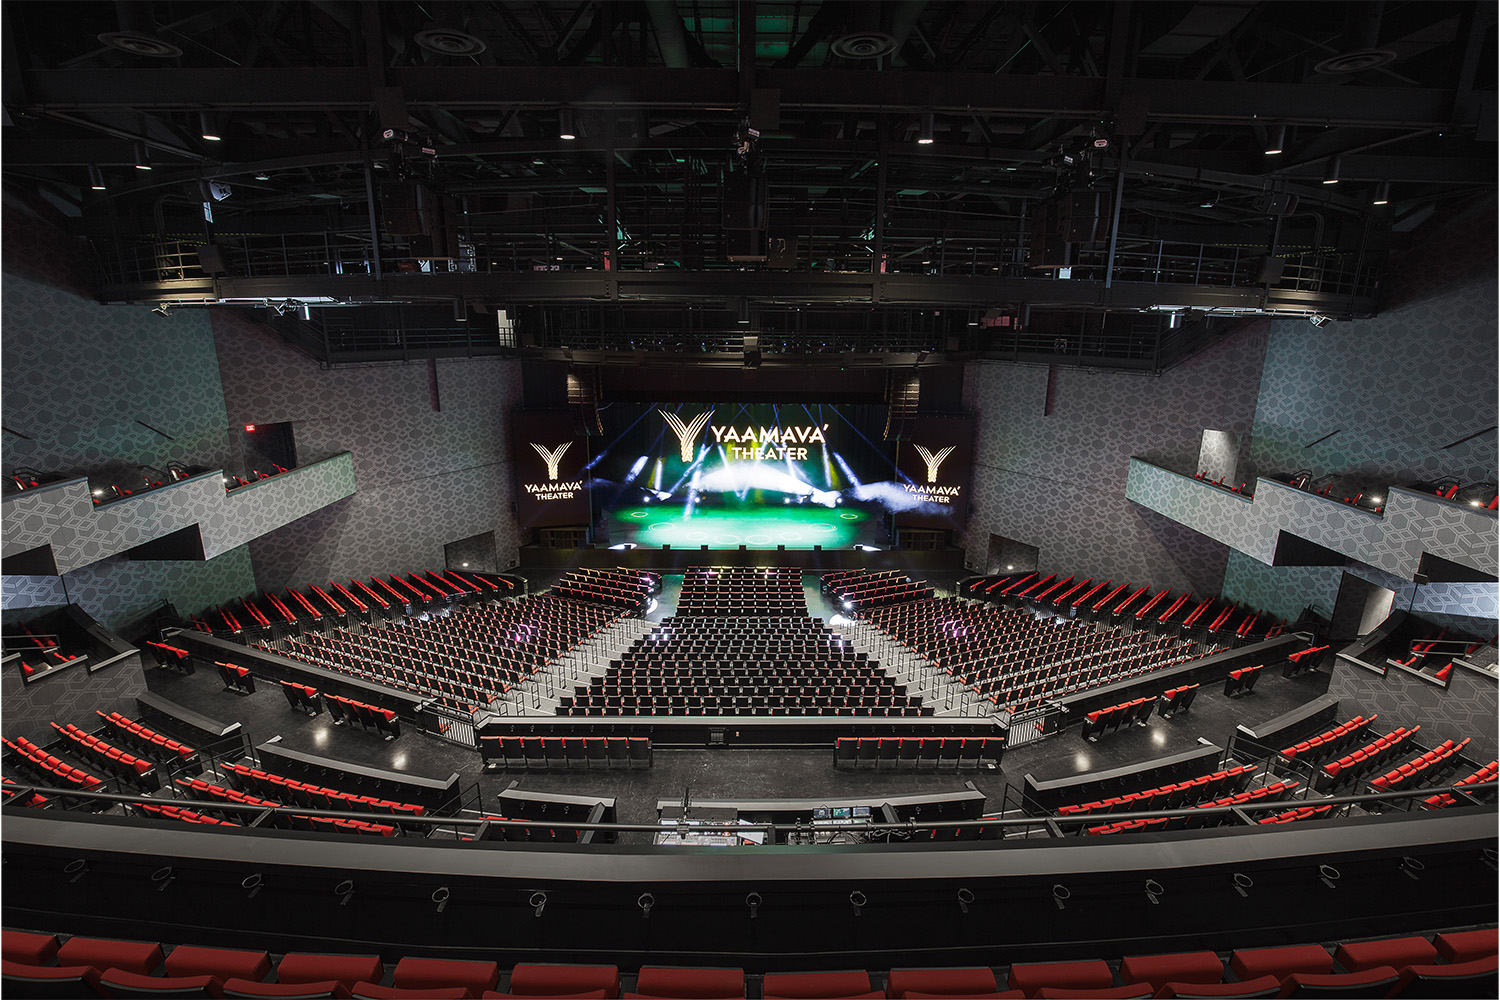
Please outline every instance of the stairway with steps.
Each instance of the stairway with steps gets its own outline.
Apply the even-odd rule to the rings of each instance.
[[[593,676],[602,676],[608,671],[611,660],[617,659],[640,637],[653,629],[658,623],[635,617],[625,617],[588,639],[507,694],[503,700],[492,706],[492,710],[505,714],[533,716],[555,716],[562,697],[572,695],[576,686],[587,686]]]
[[[867,654],[871,661],[878,661],[880,668],[905,686],[908,695],[921,697],[924,707],[931,707],[935,717],[970,717],[991,715],[993,706],[970,690],[930,664],[926,659],[894,640],[881,630],[867,622],[856,619],[849,623],[833,627],[849,640],[856,650]]]

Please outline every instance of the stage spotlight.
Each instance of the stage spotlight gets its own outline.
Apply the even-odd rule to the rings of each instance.
[[[934,143],[934,116],[932,112],[923,112],[920,118],[918,144],[929,145]]]
[[[212,115],[206,111],[200,111],[199,116],[200,134],[203,139],[209,141],[221,141],[222,138],[214,127],[212,120]]]
[[[1385,205],[1389,203],[1390,181],[1382,181],[1378,186],[1372,202],[1373,205]]]
[[[1328,185],[1339,183],[1341,164],[1341,158],[1337,156],[1329,158],[1322,183]]]
[[[737,324],[748,324],[750,321],[750,312],[749,301],[745,298],[740,298],[737,304]]]
[[[152,168],[149,161],[149,151],[144,143],[140,142],[133,143],[134,163],[136,169],[150,171]]]
[[[1264,154],[1269,155],[1277,155],[1283,153],[1286,127],[1283,123],[1271,126],[1268,130],[1268,137]]]
[[[102,172],[97,166],[88,166],[88,173],[91,190],[106,190],[106,186]]]

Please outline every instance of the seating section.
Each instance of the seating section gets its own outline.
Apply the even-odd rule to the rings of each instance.
[[[226,690],[246,695],[253,694],[255,690],[254,678],[249,669],[243,666],[219,661],[214,661]]]
[[[1434,783],[1453,770],[1460,762],[1459,754],[1471,742],[1468,737],[1458,744],[1450,739],[1445,741],[1437,747],[1371,780],[1371,785],[1383,791],[1396,789],[1412,779],[1416,779],[1418,783]]]
[[[1161,718],[1168,719],[1180,712],[1185,712],[1189,710],[1201,685],[1197,683],[1178,686],[1165,691],[1157,698],[1157,713]]]
[[[240,764],[225,763],[221,765],[226,787],[261,798],[273,804],[340,811],[368,812],[393,819],[399,825],[402,816],[423,816],[428,812],[424,805],[390,800],[322,786]],[[197,785],[189,784],[195,793],[206,790]],[[391,835],[383,831],[377,831],[381,835]]]
[[[907,696],[905,688],[845,638],[804,613],[785,617],[753,614],[719,617],[696,615],[670,617],[636,641],[606,672],[561,701],[557,714],[580,716],[691,715],[842,715],[917,716],[931,713],[918,698]]]
[[[1439,934],[1336,943],[1235,950],[1226,961],[1211,951],[1126,956],[1117,963],[1098,960],[1011,963],[1002,979],[992,967],[894,969],[884,976],[860,969],[822,972],[768,972],[761,977],[760,997],[794,1000],[881,998],[920,1000],[927,998],[1241,997],[1330,995],[1447,997],[1495,995],[1497,931],[1492,927]],[[510,972],[505,992],[497,991],[503,972],[494,961],[403,956],[390,971],[390,986],[383,985],[386,969],[377,955],[288,954],[277,960],[266,952],[179,945],[168,950],[152,942],[73,937],[60,944],[54,935],[5,930],[3,980],[7,996],[85,996],[101,978],[119,987],[112,995],[149,996],[451,998],[621,998],[622,976],[616,965],[518,963]],[[743,1000],[750,992],[742,968],[647,967],[642,967],[622,996],[628,1000]]]
[[[43,785],[77,788],[85,791],[98,790],[103,783],[101,779],[64,762],[23,737],[17,737],[13,740],[4,739],[0,741],[11,753],[6,756],[5,765],[37,780]]]
[[[63,652],[58,643],[58,636],[35,632],[24,622],[17,621],[7,626],[5,637],[7,650],[16,652],[20,658],[20,670],[28,679],[73,662],[87,659],[87,654],[70,654]]]
[[[110,733],[110,739],[130,746],[138,752],[162,763],[186,764],[193,762],[197,756],[197,750],[115,712],[107,713],[95,710]]]
[[[378,684],[428,697],[451,712],[470,717],[593,635],[620,619],[621,611],[553,595],[542,595],[517,602],[472,604],[426,619],[396,619],[382,627],[366,626],[360,631],[338,628],[326,634],[311,632],[259,648]]]
[[[634,613],[643,611],[652,595],[661,591],[660,575],[644,571],[637,571],[580,567],[565,574],[553,589],[559,596],[606,605]]]
[[[348,724],[351,729],[355,722],[367,730],[374,730],[386,740],[394,740],[400,736],[400,722],[394,710],[374,706],[328,692],[324,697],[324,703],[336,725]]]
[[[1252,693],[1255,685],[1263,669],[1263,664],[1249,667],[1232,670],[1226,678],[1224,692],[1226,697],[1239,697]]]
[[[160,776],[152,762],[125,752],[109,743],[78,728],[70,723],[63,727],[52,721],[51,726],[62,738],[70,742],[68,750],[143,792],[154,791],[160,787]]]
[[[48,798],[35,791],[28,791],[23,794],[19,785],[8,777],[2,777],[0,781],[0,800],[7,804],[25,805],[34,808],[46,808],[49,802]]]
[[[834,767],[905,767],[961,770],[968,767],[999,766],[1007,741],[1005,737],[934,737],[840,737],[835,740]]]
[[[147,640],[144,645],[151,647],[155,658],[159,666],[170,668],[186,674],[191,674],[195,672],[189,651],[181,647],[165,643]]]
[[[1397,755],[1405,742],[1422,728],[1418,726],[1409,730],[1405,727],[1401,727],[1322,767],[1315,787],[1317,791],[1331,793],[1354,785],[1362,776],[1375,770],[1391,758]]]
[[[1356,744],[1361,740],[1373,721],[1378,718],[1378,714],[1367,718],[1359,715],[1307,740],[1301,741],[1281,751],[1282,755],[1318,765],[1340,756],[1347,748]]]
[[[281,679],[279,682],[291,708],[304,713],[311,717],[321,714],[323,705],[318,691],[311,686]]]
[[[126,808],[130,813],[148,818],[163,818],[198,824],[213,825],[240,826],[240,823],[216,817],[212,815],[183,807],[174,806],[169,804],[131,803]]]
[[[1245,765],[1193,777],[1177,782],[1137,791],[1123,792],[1117,795],[1087,802],[1060,805],[1056,811],[1061,815],[1186,808],[1217,797],[1244,792],[1254,777],[1257,769],[1255,765]]]
[[[399,827],[392,823],[381,823],[334,818],[310,817],[291,814],[279,814],[273,817],[271,825],[276,828],[301,830],[346,831],[377,836],[396,836]],[[244,793],[235,788],[222,786],[198,778],[177,780],[183,794],[200,800],[208,798],[250,806],[275,807],[289,804]],[[242,823],[247,822],[255,814],[237,810],[215,810],[199,805],[195,812],[216,817],[222,822],[233,820]],[[377,799],[361,800],[363,806],[341,803],[336,806],[331,804],[325,808],[357,808],[377,813],[393,813],[389,806],[396,804]]]
[[[808,609],[801,585],[802,570],[796,567],[712,567],[695,566],[687,569],[675,613],[679,618],[703,616],[764,617],[807,616]]]
[[[1494,781],[1500,773],[1500,761],[1492,761],[1454,783],[1453,787],[1461,789],[1465,786]],[[1424,799],[1424,805],[1432,809],[1449,807],[1459,801],[1455,795],[1444,793]],[[1487,801],[1493,801],[1495,797],[1492,791],[1485,796]]]
[[[1093,836],[1124,832],[1137,832],[1178,829],[1192,829],[1234,824],[1238,821],[1228,816],[1216,815],[1190,816],[1164,817],[1129,820],[1087,828],[1086,834]],[[1255,789],[1239,791],[1228,795],[1204,801],[1188,804],[1195,808],[1227,807],[1262,801],[1283,801],[1291,797],[1298,786],[1298,782],[1277,782]],[[1136,804],[1111,810],[1178,808],[1183,806],[1169,806]]]
[[[1283,668],[1283,677],[1291,678],[1316,669],[1319,659],[1318,654],[1323,653],[1330,648],[1327,644],[1323,646],[1313,647],[1288,655],[1286,663]]]
[[[1143,697],[1087,713],[1082,726],[1081,735],[1090,742],[1096,742],[1100,736],[1133,725],[1145,725],[1155,705],[1155,698]]]
[[[1309,819],[1322,818],[1328,815],[1334,809],[1330,804],[1321,806],[1302,806],[1270,816],[1266,816],[1258,819],[1258,823],[1262,825],[1282,824]]]
[[[922,599],[932,599],[934,591],[930,585],[912,580],[897,570],[880,570],[854,569],[824,574],[821,579],[821,591],[847,610],[860,611],[875,607]]]
[[[485,768],[489,770],[543,770],[627,767],[650,767],[652,762],[651,742],[649,737],[604,736],[532,736],[480,736],[479,745]]]

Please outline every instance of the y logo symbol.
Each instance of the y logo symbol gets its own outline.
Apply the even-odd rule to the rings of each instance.
[[[686,424],[674,413],[659,410],[667,424],[675,433],[679,441],[680,457],[683,462],[692,462],[694,455],[694,447],[697,438],[710,419],[713,410],[703,412]]]
[[[531,443],[531,447],[540,455],[548,467],[548,477],[550,481],[556,481],[559,477],[559,465],[563,455],[570,449],[571,442],[564,442],[555,449],[550,451],[539,444]]]
[[[935,455],[922,445],[915,445],[915,449],[923,459],[926,465],[929,484],[936,483],[940,464],[955,450],[955,446],[948,446],[938,451]]]

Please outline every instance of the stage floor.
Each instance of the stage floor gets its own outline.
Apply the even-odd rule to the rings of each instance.
[[[643,547],[675,546],[697,548],[704,545],[715,548],[744,546],[748,549],[812,549],[816,544],[826,549],[847,548],[860,544],[882,547],[889,546],[884,518],[860,507],[793,505],[738,506],[734,507],[696,506],[689,517],[680,503],[629,507],[610,512],[606,518],[610,546],[628,542]]]

